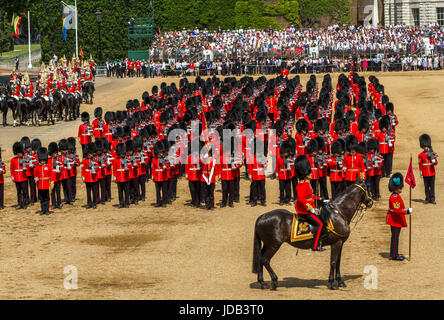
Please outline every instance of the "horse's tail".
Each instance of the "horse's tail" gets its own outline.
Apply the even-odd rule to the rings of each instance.
[[[252,272],[256,274],[260,271],[261,265],[261,240],[255,228],[254,237],[253,256]]]

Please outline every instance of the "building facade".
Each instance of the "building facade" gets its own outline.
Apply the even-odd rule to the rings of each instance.
[[[429,0],[425,1],[411,0],[383,0],[384,20],[384,26],[395,25],[399,25],[403,24],[409,26],[422,26],[430,24],[435,24],[444,25],[444,0]]]
[[[350,13],[353,24],[358,25],[365,25],[369,24],[372,20],[373,11],[374,5],[374,0],[350,0]],[[378,8],[378,18],[379,23],[382,23],[382,19],[384,14],[383,7],[383,0],[377,0]]]

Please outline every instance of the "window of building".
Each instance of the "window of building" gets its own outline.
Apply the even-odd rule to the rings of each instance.
[[[420,26],[419,9],[420,8],[413,8],[412,10],[413,22],[415,26]]]
[[[442,26],[443,24],[444,26],[444,7],[439,7],[441,8],[436,8],[437,12],[437,23]]]

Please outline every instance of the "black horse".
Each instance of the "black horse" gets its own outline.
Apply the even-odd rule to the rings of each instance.
[[[7,118],[8,108],[6,95],[2,95],[0,92],[0,111],[2,112],[3,116],[3,126],[6,126],[7,124]]]
[[[85,82],[82,86],[82,96],[86,103],[92,104],[93,102],[93,96],[95,89],[94,83],[89,81],[87,82]]]
[[[330,218],[334,229],[330,230],[323,229],[321,237],[323,245],[331,245],[330,273],[328,281],[330,289],[337,289],[346,286],[341,277],[340,270],[340,265],[342,249],[343,245],[348,238],[350,233],[350,223],[358,210],[363,206],[370,208],[373,203],[366,190],[366,186],[364,181],[359,181],[349,187],[343,192],[321,209],[321,217],[327,222]],[[266,288],[263,278],[263,267],[264,265],[271,277],[271,289],[275,290],[278,285],[278,278],[271,267],[270,262],[272,258],[279,249],[282,243],[286,242],[294,247],[301,249],[310,249],[313,245],[314,239],[309,239],[297,242],[291,242],[291,232],[294,214],[286,210],[279,209],[260,215],[256,221],[254,236],[253,267],[253,272],[258,274],[257,280],[261,285],[262,289]],[[336,278],[337,284],[333,283]]]

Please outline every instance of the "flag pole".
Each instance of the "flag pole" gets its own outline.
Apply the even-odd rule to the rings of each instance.
[[[30,27],[30,13],[28,10],[28,52],[29,56],[28,58],[29,60],[28,65],[28,69],[31,68],[32,68],[31,55],[31,44]]]
[[[411,259],[411,247],[412,223],[412,216],[410,212],[409,217],[409,256],[408,261],[412,260]],[[412,206],[412,187],[409,183],[409,208],[413,207]],[[412,154],[410,154],[410,162],[412,165]]]
[[[78,21],[77,7],[76,0],[75,1],[75,34],[76,50],[76,57],[78,57],[78,32],[77,28],[78,30],[78,25],[77,21]]]

